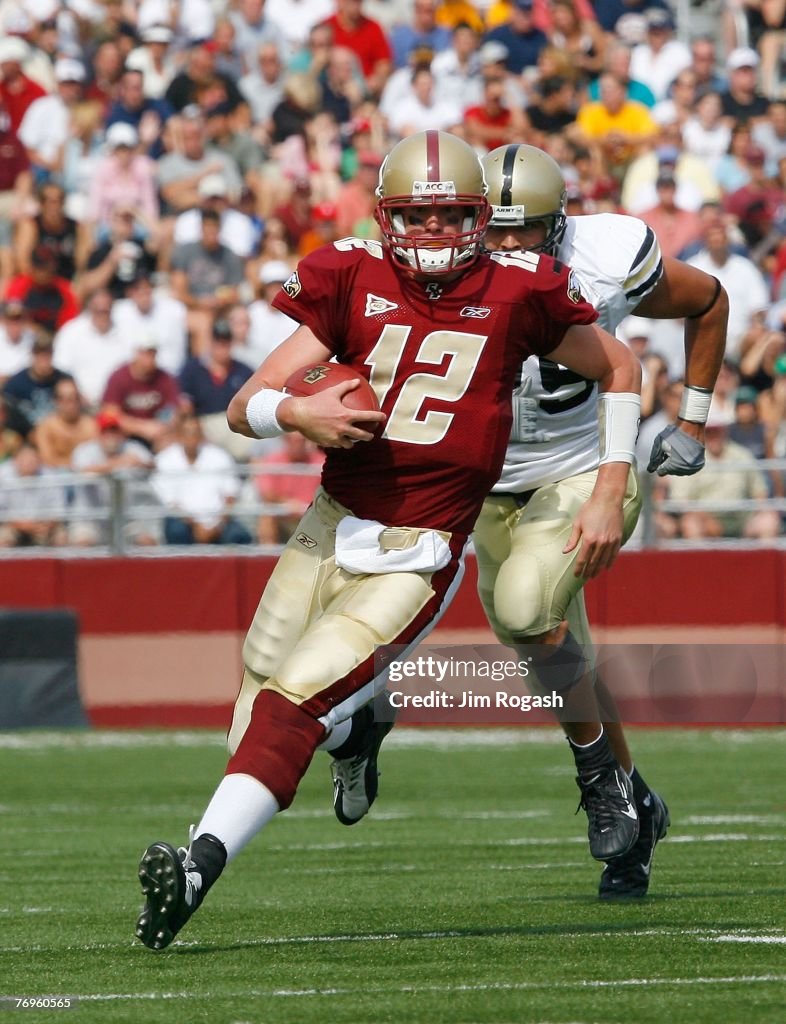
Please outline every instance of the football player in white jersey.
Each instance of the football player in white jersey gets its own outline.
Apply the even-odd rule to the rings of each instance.
[[[568,658],[587,666],[593,651],[582,590],[586,576],[575,575],[574,564],[579,548],[573,519],[593,487],[598,461],[597,390],[593,383],[548,359],[527,358],[514,397],[514,423],[502,476],[484,505],[474,533],[481,602],[500,642],[515,645],[548,645],[552,650],[557,681]],[[612,334],[626,315],[685,318],[686,382],[678,423],[664,430],[655,440],[648,469],[659,474],[691,475],[704,465],[703,434],[710,398],[725,347],[728,300],[718,280],[676,260],[662,257],[653,232],[638,218],[613,214],[565,217],[565,181],[553,158],[533,146],[512,144],[495,149],[483,159],[493,213],[486,234],[486,248],[499,252],[547,252],[570,266],[582,291],[599,311],[599,323]],[[653,850],[669,824],[668,809],[635,769],[610,693],[598,677],[595,691],[604,725],[563,723],[576,760],[582,803],[605,802],[621,767],[630,777],[639,818],[639,837],[628,853],[606,862],[598,894],[605,899],[640,897],[647,893]],[[633,467],[623,505],[626,540],[635,527],[641,505]],[[542,684],[559,689],[554,673],[547,672]],[[610,805],[610,828],[620,809]]]

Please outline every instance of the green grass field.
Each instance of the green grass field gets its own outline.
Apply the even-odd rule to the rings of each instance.
[[[135,868],[143,848],[156,838],[182,844],[224,768],[223,740],[215,733],[0,734],[0,849],[0,993],[13,996],[66,995],[82,997],[76,1010],[26,1010],[8,1020],[166,1022],[363,1024],[367,1022],[510,1022],[628,1024],[781,1024],[786,1018],[786,732],[632,731],[639,767],[670,803],[673,829],[657,851],[650,897],[634,905],[597,902],[599,867],[590,859],[567,747],[552,729],[514,731],[398,730],[383,746],[381,795],[369,819],[348,830],[333,819],[327,755],[318,754],[293,808],[268,828],[230,868],[174,945],[159,954],[145,949],[132,935],[141,902]]]

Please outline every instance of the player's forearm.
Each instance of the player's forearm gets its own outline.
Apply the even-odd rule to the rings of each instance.
[[[599,395],[608,394],[631,394],[640,395],[641,391],[642,379],[641,364],[632,354],[624,350],[615,352],[615,358],[610,362],[598,379],[598,387]]]
[[[726,343],[729,303],[726,291],[721,287],[715,300],[711,307],[701,315],[696,317],[686,317],[684,341],[686,362],[685,375],[686,385],[713,389],[723,359]]]
[[[592,494],[592,499],[601,499],[621,508],[625,496],[630,468],[630,462],[607,462],[599,467],[595,485]]]

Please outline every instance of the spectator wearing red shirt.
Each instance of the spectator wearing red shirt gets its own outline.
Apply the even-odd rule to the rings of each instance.
[[[27,109],[33,101],[46,95],[46,91],[37,83],[24,74],[21,66],[30,52],[24,41],[16,37],[6,37],[0,41],[0,73],[2,77],[0,84],[0,102],[9,115],[13,132],[16,133]]]
[[[770,178],[765,167],[766,153],[761,147],[752,144],[743,154],[751,177],[748,183],[723,197],[723,209],[735,218],[747,245],[751,248],[758,246],[771,234],[770,247],[775,248],[782,233],[773,231],[786,206],[786,191]]]
[[[288,200],[274,209],[272,216],[282,224],[285,231],[288,248],[292,250],[297,250],[301,240],[312,225],[311,208],[312,189],[310,183],[307,179],[300,179],[294,183],[291,194]]]
[[[56,275],[57,254],[49,246],[37,246],[32,253],[30,274],[18,274],[8,282],[3,297],[5,301],[18,301],[24,306],[33,322],[52,334],[79,314],[79,303],[68,281]]]
[[[32,192],[32,173],[26,151],[10,123],[9,114],[0,106],[0,278],[4,281],[9,279],[14,270],[13,233],[15,216]]]
[[[362,14],[362,0],[337,0],[337,12],[324,22],[333,31],[333,45],[346,47],[354,52],[358,58],[370,93],[374,96],[379,96],[393,66],[391,46],[383,29],[379,23]]]
[[[504,71],[494,66],[483,72],[483,94],[481,104],[466,109],[464,116],[466,139],[474,147],[488,151],[512,142],[522,136],[522,119],[518,111],[515,115],[505,102],[506,76]]]
[[[161,447],[171,428],[174,416],[181,404],[181,396],[178,384],[175,378],[157,365],[158,340],[152,335],[142,335],[138,341],[131,361],[115,370],[108,379],[102,402],[102,412],[116,415],[123,431],[128,437],[141,442],[154,449]]]

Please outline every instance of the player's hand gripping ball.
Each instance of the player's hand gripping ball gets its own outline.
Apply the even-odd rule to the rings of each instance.
[[[300,368],[290,375],[284,385],[284,390],[293,397],[308,397],[321,392],[346,380],[360,380],[359,386],[342,397],[343,404],[351,409],[367,411],[379,411],[380,407],[375,392],[364,376],[352,367],[340,363],[326,362]],[[358,422],[358,426],[378,436],[384,428],[384,421],[378,424]]]

